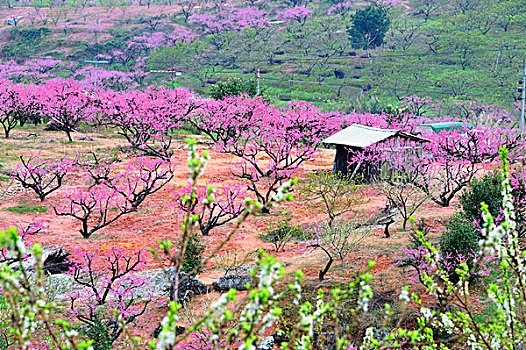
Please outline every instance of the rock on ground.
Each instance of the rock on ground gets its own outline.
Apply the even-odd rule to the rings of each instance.
[[[161,269],[146,271],[142,272],[140,275],[150,283],[150,286],[145,287],[141,292],[145,294],[150,293],[155,296],[166,296],[166,294],[171,294],[171,289],[172,287],[171,282],[175,273],[175,268],[167,268],[165,272]],[[210,289],[205,284],[190,275],[179,285],[178,292],[178,300],[182,301],[195,295],[199,295],[207,293]],[[179,280],[181,280],[187,275],[183,272],[179,272]]]
[[[268,336],[261,341],[257,347],[257,350],[272,350],[274,347],[274,337],[272,336]]]
[[[252,275],[227,275],[229,276],[222,277],[212,284],[214,289],[214,290],[222,292],[223,291],[227,291],[231,289],[236,289],[234,290],[242,291],[247,290],[246,285],[252,282]]]

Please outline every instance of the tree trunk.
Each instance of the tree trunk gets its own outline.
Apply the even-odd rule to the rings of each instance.
[[[329,270],[334,260],[333,261],[332,257],[329,257],[329,260],[327,264],[324,269],[319,272],[319,280],[322,281],[323,281],[324,277]]]
[[[390,237],[389,227],[392,222],[387,222],[389,223],[386,223],[384,231],[385,237],[388,238]]]

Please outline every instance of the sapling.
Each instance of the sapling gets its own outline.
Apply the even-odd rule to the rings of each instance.
[[[32,153],[27,156],[20,156],[21,162],[17,164],[11,174],[14,180],[18,182],[25,188],[33,190],[43,203],[46,197],[60,188],[63,184],[68,173],[76,170],[76,160],[67,158],[51,159],[42,159],[40,153],[36,154]]]
[[[189,211],[198,216],[198,223],[200,231],[204,236],[208,236],[212,229],[224,225],[233,221],[241,215],[245,209],[244,206],[244,200],[247,195],[246,187],[242,184],[230,184],[215,188],[211,183],[206,186],[199,186],[193,189],[187,186],[176,194],[177,206],[185,212]]]
[[[181,270],[186,273],[193,273],[197,274],[201,272],[202,268],[203,253],[205,252],[206,246],[201,241],[200,236],[194,233],[192,233],[189,237],[186,245],[186,249],[184,250],[184,254],[181,266]],[[171,299],[175,297],[171,295]]]
[[[68,216],[80,221],[81,227],[79,231],[83,238],[88,238],[93,234],[117,221],[120,217],[133,211],[132,205],[116,191],[103,185],[97,185],[84,190],[79,188],[66,191],[65,205],[61,206],[61,208],[53,207],[55,214],[59,216]]]
[[[332,226],[335,219],[347,213],[357,211],[356,207],[366,202],[363,186],[357,183],[357,181],[349,176],[345,176],[329,173],[331,172],[318,172],[309,174],[308,178],[299,186],[299,190],[304,200],[305,204],[315,208],[322,208],[329,217],[328,225]]]
[[[404,180],[394,181],[380,181],[373,185],[377,190],[385,196],[390,204],[395,207],[402,217],[403,221],[402,226],[405,232],[409,218],[429,199],[429,195],[413,184]]]
[[[329,260],[323,269],[319,271],[319,280],[322,281],[327,273],[330,269],[335,260],[340,260],[343,267],[345,264],[345,259],[351,252],[356,250],[370,234],[372,230],[372,226],[364,226],[363,223],[367,221],[361,213],[356,213],[352,219],[348,221],[337,221],[333,226],[326,222],[320,223],[313,227],[312,233],[311,237],[306,245],[306,251],[314,251],[321,250],[326,254]]]
[[[292,224],[292,218],[288,217],[281,220],[277,222],[272,222],[268,224],[264,232],[259,234],[259,238],[263,241],[272,243],[275,247],[276,253],[284,249],[285,245],[295,238],[302,236],[302,230],[301,226]]]
[[[256,251],[247,252],[246,249],[242,248],[241,251],[231,249],[219,254],[214,257],[214,260],[220,268],[224,270],[226,276],[231,272],[237,274],[239,270],[255,259],[256,255]]]
[[[108,251],[99,251],[85,252],[79,251],[75,252],[75,264],[69,273],[73,280],[82,287],[81,291],[68,293],[70,318],[80,321],[85,333],[103,345],[110,347],[120,336],[128,324],[136,323],[139,317],[145,314],[148,306],[154,300],[151,295],[142,291],[150,283],[136,274],[145,266],[145,261],[141,251],[130,251],[117,247],[113,247]]]

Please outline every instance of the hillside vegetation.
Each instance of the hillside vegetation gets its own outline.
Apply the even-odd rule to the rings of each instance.
[[[199,0],[153,1],[108,0],[28,1],[5,0],[1,9],[2,23],[0,30],[2,62],[0,74],[15,81],[44,80],[57,75],[95,82],[95,67],[83,60],[102,60],[110,63],[98,65],[97,83],[121,91],[161,82],[191,88],[207,96],[213,84],[231,77],[254,79],[257,69],[261,72],[260,84],[266,96],[275,102],[297,99],[313,102],[324,109],[379,111],[388,103],[395,103],[405,96],[428,96],[442,103],[441,113],[458,113],[466,109],[464,101],[476,101],[487,105],[498,104],[512,112],[516,107],[518,71],[526,57],[523,34],[526,29],[526,3],[521,0],[467,0],[355,1],[254,0],[246,2],[223,2]],[[364,27],[375,28],[374,20],[383,15],[386,32],[380,39],[375,32],[361,34],[354,23],[361,14]],[[180,75],[153,71],[182,71]],[[363,12],[376,8],[369,18]]]

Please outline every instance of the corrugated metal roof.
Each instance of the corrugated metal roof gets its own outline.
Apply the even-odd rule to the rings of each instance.
[[[421,124],[420,127],[429,127],[434,130],[433,131],[437,133],[443,130],[448,130],[461,129],[465,126],[466,126],[470,129],[473,127],[472,124],[463,122],[438,122],[436,123],[431,123]]]
[[[328,144],[334,144],[353,147],[362,148],[368,147],[374,144],[385,140],[391,137],[396,136],[424,142],[429,140],[394,129],[383,129],[366,126],[358,124],[354,124],[323,140],[322,142]]]

